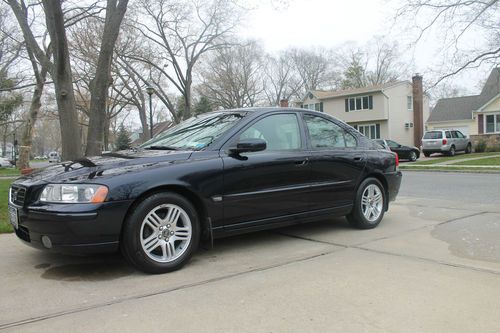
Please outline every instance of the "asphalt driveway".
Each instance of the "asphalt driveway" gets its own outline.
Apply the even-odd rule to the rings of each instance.
[[[316,332],[320,331],[357,332],[402,332],[496,332],[500,331],[500,215],[498,175],[475,175],[405,172],[401,195],[377,229],[364,231],[350,229],[343,218],[237,237],[217,241],[214,249],[209,251],[201,249],[184,269],[170,274],[152,276],[133,271],[119,256],[79,257],[57,256],[34,250],[22,244],[12,235],[0,235],[0,330],[33,332],[46,331],[98,332],[107,331],[140,332],[144,331],[227,332]]]

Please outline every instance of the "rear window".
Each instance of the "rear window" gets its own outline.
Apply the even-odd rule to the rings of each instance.
[[[440,131],[429,131],[431,132],[426,132],[424,136],[424,139],[441,139],[442,137],[442,132]]]

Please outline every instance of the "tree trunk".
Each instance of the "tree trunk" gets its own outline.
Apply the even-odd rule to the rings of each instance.
[[[71,160],[76,159],[82,156],[80,140],[78,134],[79,133],[73,88],[72,74],[65,28],[64,23],[64,16],[61,7],[61,1],[43,0],[43,4],[46,18],[47,27],[53,48],[54,64],[51,73],[52,78],[54,82],[61,131],[62,149],[62,158],[66,160]]]
[[[192,116],[191,115],[191,102],[192,98],[191,93],[191,87],[192,83],[191,78],[191,74],[188,74],[188,78],[186,83],[184,100],[185,104],[184,114],[182,115],[182,119],[187,119]]]
[[[25,125],[21,139],[21,144],[19,148],[20,153],[19,154],[18,168],[21,169],[28,168],[29,164],[32,141],[32,135],[34,126],[36,122],[41,105],[41,97],[43,92],[45,81],[45,75],[42,77],[44,78],[43,82],[38,82],[34,91],[31,102],[29,114],[28,118]]]
[[[100,155],[103,147],[103,138],[105,129],[106,107],[106,100],[108,96],[108,88],[112,82],[111,75],[111,65],[113,58],[113,51],[119,33],[119,29],[128,4],[128,0],[120,0],[117,6],[117,0],[108,0],[107,5],[106,16],[97,66],[95,76],[91,85],[91,96],[89,118],[89,124],[87,136],[86,156],[96,155]]]
[[[109,140],[110,120],[108,116],[106,114],[105,118],[104,131],[103,135],[104,145],[104,150],[107,151],[109,150]]]

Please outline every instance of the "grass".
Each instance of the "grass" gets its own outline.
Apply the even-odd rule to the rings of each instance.
[[[9,187],[12,181],[13,180],[7,179],[0,179],[0,233],[8,233],[13,232],[13,229],[9,222],[8,209],[8,193]]]
[[[481,153],[463,154],[459,154],[452,157],[451,156],[437,157],[430,157],[431,159],[423,161],[419,161],[412,164],[416,165],[428,165],[440,163],[455,160],[470,158],[483,157],[491,156],[495,155],[499,155],[500,153],[496,152],[488,152],[486,153]],[[479,164],[474,164],[477,165],[481,165]]]
[[[0,176],[19,176],[21,171],[15,168],[0,168]]]
[[[455,163],[454,165],[481,165],[496,166],[500,166],[500,157],[490,157],[492,158],[487,158],[476,160],[464,161]]]

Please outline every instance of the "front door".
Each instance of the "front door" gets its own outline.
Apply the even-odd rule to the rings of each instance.
[[[278,114],[265,115],[254,122],[241,131],[241,133],[231,140],[229,145],[235,145],[239,139],[258,138],[265,140],[268,147],[263,151],[230,156],[226,151],[221,151],[224,167],[224,216],[226,225],[238,224],[243,227],[253,224],[272,223],[272,219],[286,215],[290,215],[307,211],[309,205],[305,195],[309,190],[308,186],[309,182],[310,170],[308,155],[298,118],[297,113],[282,113]]]

